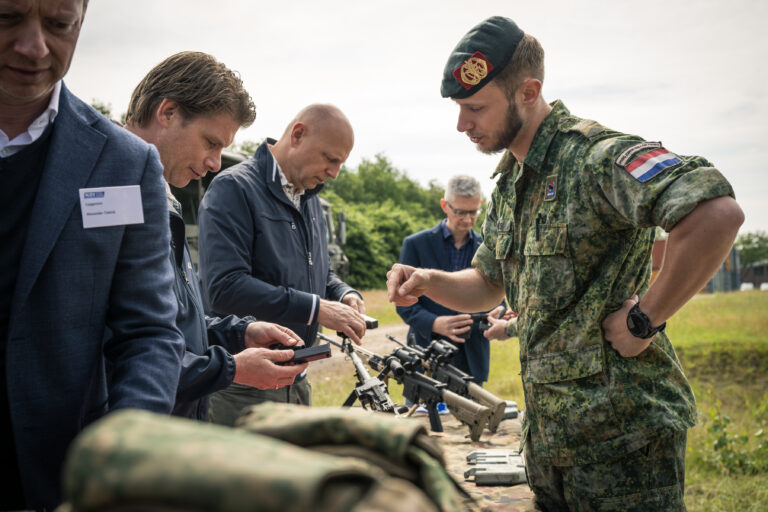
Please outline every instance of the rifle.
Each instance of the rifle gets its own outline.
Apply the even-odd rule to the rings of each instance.
[[[405,345],[391,335],[386,335],[387,338],[401,346],[403,350],[409,351],[419,358],[420,362],[425,369],[430,372],[432,378],[447,385],[448,390],[470,399],[489,408],[488,430],[495,433],[505,414],[506,402],[497,397],[474,382],[471,376],[448,362],[457,350],[455,346],[444,340],[433,340],[426,349],[417,345]]]
[[[478,441],[484,426],[487,422],[490,411],[488,407],[474,402],[453,392],[447,388],[446,384],[440,382],[415,370],[407,370],[401,378],[396,380],[403,385],[403,395],[415,404],[420,401],[424,403],[428,412],[430,423],[430,427],[433,431],[442,432],[443,430],[437,407],[438,402],[444,402],[453,416],[457,418],[460,422],[468,426],[471,440]]]
[[[372,410],[393,413],[399,416],[399,412],[388,393],[387,385],[380,379],[381,375],[376,378],[371,376],[366,369],[359,355],[350,347],[354,346],[348,338],[344,337],[342,343],[340,343],[318,332],[317,337],[330,343],[340,348],[342,352],[348,355],[354,364],[357,381],[357,385],[342,405],[349,408],[358,398],[364,409],[370,408]]]
[[[418,372],[420,362],[419,357],[407,350],[399,348],[395,349],[389,356],[382,356],[359,346],[348,344],[349,349],[373,369],[380,372],[378,379],[390,376],[403,386],[403,395],[415,404],[423,401],[428,411],[431,431],[443,432],[442,424],[437,409],[438,402],[445,402],[450,412],[461,422],[467,425],[470,431],[470,438],[474,441],[478,441],[490,413],[488,407],[475,403],[446,388],[445,384]],[[341,345],[323,336],[322,339],[327,340],[337,346]]]

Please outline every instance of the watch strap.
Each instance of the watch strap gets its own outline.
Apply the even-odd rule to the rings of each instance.
[[[631,334],[637,338],[646,339],[651,338],[659,332],[664,330],[666,326],[666,322],[656,327],[651,326],[650,320],[646,314],[640,309],[638,301],[629,311],[627,317],[627,326]]]

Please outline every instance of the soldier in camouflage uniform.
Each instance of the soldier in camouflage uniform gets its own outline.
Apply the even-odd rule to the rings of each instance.
[[[728,253],[744,216],[726,179],[704,158],[675,155],[660,144],[610,130],[595,122],[574,117],[560,100],[548,105],[542,97],[543,51],[536,39],[524,33],[508,18],[492,17],[472,29],[453,50],[445,69],[441,92],[461,107],[457,129],[466,133],[482,152],[504,151],[483,230],[484,241],[473,260],[475,268],[452,274],[397,265],[388,274],[389,299],[400,305],[411,304],[422,294],[461,312],[493,307],[503,295],[519,316],[517,327],[526,404],[523,438],[529,482],[540,510],[683,510],[685,431],[696,423],[695,399],[664,329],[665,322],[706,284]],[[656,225],[669,232],[664,268],[649,288],[651,253]]]

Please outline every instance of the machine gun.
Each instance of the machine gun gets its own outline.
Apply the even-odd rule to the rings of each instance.
[[[428,410],[431,431],[443,432],[442,424],[437,409],[438,402],[444,402],[455,417],[469,427],[471,440],[478,441],[491,411],[486,407],[467,399],[446,388],[445,384],[418,372],[420,361],[418,357],[408,350],[397,348],[389,356],[383,356],[356,345],[340,343],[319,334],[322,339],[342,348],[351,358],[353,353],[373,369],[380,372],[376,380],[391,377],[403,386],[403,395],[414,403],[414,408],[422,401]]]
[[[470,399],[489,408],[488,429],[492,432],[496,432],[505,414],[506,402],[497,397],[474,382],[472,377],[448,362],[457,350],[455,346],[445,340],[433,340],[427,348],[420,347],[414,344],[406,346],[391,335],[386,335],[387,338],[401,346],[401,350],[407,351],[413,354],[420,360],[420,364],[430,373],[431,377],[442,383],[446,384],[448,390]]]
[[[363,408],[378,411],[392,413],[399,416],[399,411],[389,395],[387,387],[380,377],[372,377],[365,368],[364,363],[352,347],[352,342],[344,336],[342,344],[318,332],[317,337],[340,348],[342,352],[348,355],[354,364],[357,381],[357,385],[342,405],[349,408],[355,401],[359,400]],[[381,374],[388,373],[388,369]],[[387,368],[383,364],[381,368]]]

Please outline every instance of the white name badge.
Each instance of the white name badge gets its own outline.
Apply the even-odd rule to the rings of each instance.
[[[80,203],[83,222],[83,228],[91,228],[132,224],[142,224],[144,221],[140,185],[124,186],[79,189]]]

